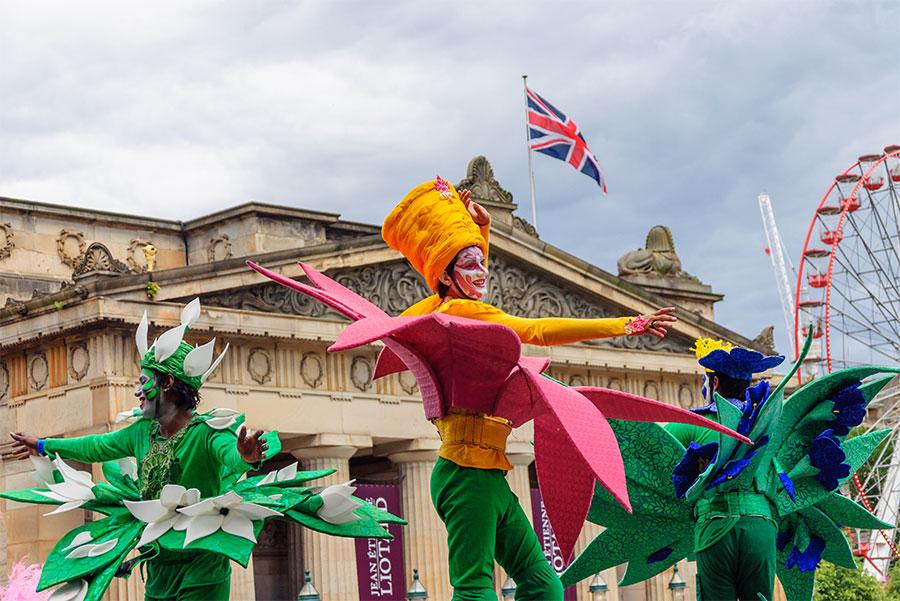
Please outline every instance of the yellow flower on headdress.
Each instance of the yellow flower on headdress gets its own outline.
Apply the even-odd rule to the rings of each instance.
[[[705,338],[700,338],[695,341],[694,345],[690,350],[694,351],[697,359],[701,359],[716,350],[722,350],[726,352],[730,352],[734,346],[732,343],[719,339]],[[706,369],[706,371],[711,373],[714,370]]]

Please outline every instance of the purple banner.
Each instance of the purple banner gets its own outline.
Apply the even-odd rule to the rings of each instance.
[[[531,496],[534,527],[545,556],[557,574],[561,574],[564,570],[568,563],[561,553],[540,493],[539,488],[531,488]],[[564,601],[577,601],[577,594],[576,587],[572,586],[564,590]]]
[[[359,595],[360,601],[405,601],[406,583],[403,555],[402,526],[393,523],[387,527],[394,540],[374,539],[355,539]],[[357,484],[356,496],[365,500],[379,508],[401,517],[400,485]]]

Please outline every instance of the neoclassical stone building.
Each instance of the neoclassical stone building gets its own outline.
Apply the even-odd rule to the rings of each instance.
[[[380,238],[378,226],[344,221],[338,215],[252,202],[185,222],[117,214],[0,197],[0,427],[51,436],[70,436],[110,431],[116,414],[135,405],[132,391],[139,365],[132,334],[144,309],[152,321],[151,336],[176,324],[181,305],[199,295],[205,308],[193,335],[231,345],[225,361],[203,390],[203,407],[224,406],[245,412],[252,427],[278,428],[285,445],[277,464],[299,460],[304,469],[336,468],[329,483],[350,479],[399,491],[399,510],[410,523],[390,558],[406,583],[417,568],[431,599],[449,600],[444,529],[430,503],[428,481],[439,443],[434,427],[424,420],[415,382],[407,372],[371,382],[377,347],[334,355],[325,352],[346,322],[310,300],[265,280],[244,266],[247,258],[293,277],[301,275],[297,260],[306,261],[394,314],[426,295],[424,283]],[[510,313],[526,316],[594,317],[636,314],[669,304],[681,306],[679,326],[663,341],[641,337],[547,348],[527,347],[526,353],[550,355],[553,375],[569,383],[608,386],[687,407],[697,402],[700,372],[689,348],[696,336],[718,336],[746,346],[763,346],[715,323],[712,305],[722,297],[681,269],[668,229],[654,227],[644,247],[622,257],[618,277],[539,240],[530,225],[512,214],[517,205],[495,179],[486,158],[474,158],[462,183],[493,215],[491,301]],[[377,552],[348,541],[278,525],[266,529],[248,570],[234,570],[233,598],[295,599],[307,568],[324,599],[348,601],[371,589],[373,576],[363,562]],[[45,519],[38,508],[5,501],[0,504],[0,575],[18,558],[42,559],[62,532],[92,516],[80,510]],[[531,424],[515,431],[507,449],[515,468],[508,477],[529,515],[533,515]],[[669,600],[672,570],[652,581],[618,590],[615,569],[603,574],[612,600]],[[0,484],[5,490],[29,486],[29,462],[3,463]],[[110,599],[142,599],[142,581],[136,576],[111,586]],[[693,566],[683,561],[679,570],[693,599]],[[143,248],[150,243],[158,250],[154,269],[149,273]],[[388,594],[361,598],[402,598],[402,589]],[[589,524],[582,536],[582,545],[597,531]],[[579,587],[579,599],[589,599],[586,582]],[[160,288],[151,298],[147,284],[152,281]],[[386,213],[395,199],[383,199]],[[506,579],[498,568],[497,587]]]

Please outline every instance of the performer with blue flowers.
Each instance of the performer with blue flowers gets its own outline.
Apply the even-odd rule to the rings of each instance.
[[[765,495],[758,490],[756,480],[737,478],[751,464],[765,438],[751,448],[743,448],[743,456],[730,462],[710,484],[711,496],[698,500],[695,541],[698,569],[698,586],[700,599],[756,599],[759,593],[771,600],[776,568],[775,547],[777,531],[771,504]],[[720,341],[700,338],[694,346],[700,364],[707,372],[704,396],[718,395],[742,413],[736,431],[747,436],[758,418],[770,390],[768,382],[762,381],[751,388],[753,376],[776,367],[784,361],[784,356],[767,356]],[[676,497],[684,498],[697,475],[697,467],[711,464],[719,447],[718,434],[684,424],[667,424],[664,428],[686,447],[686,459],[677,466],[672,476]],[[714,420],[718,417],[716,401],[694,411]]]
[[[784,357],[770,357],[720,341],[698,340],[695,348],[701,365],[707,370],[708,405],[695,410],[752,439],[752,446],[704,430],[678,424],[611,422],[622,452],[633,513],[624,512],[604,489],[596,487],[588,520],[606,527],[561,575],[566,587],[605,569],[629,562],[620,586],[648,579],[693,554],[698,561],[698,600],[722,601],[771,599],[776,574],[791,601],[811,601],[817,567],[822,560],[850,569],[858,569],[842,528],[868,529],[893,528],[841,493],[840,488],[860,467],[890,430],[873,431],[847,440],[850,430],[864,421],[867,405],[900,369],[864,366],[841,370],[806,383],[785,400],[784,389],[808,354],[811,337],[784,379],[773,388],[765,380],[751,386],[753,377],[782,363]]]

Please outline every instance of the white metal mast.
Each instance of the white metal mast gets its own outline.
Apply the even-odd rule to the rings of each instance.
[[[786,331],[789,338],[792,334],[794,325],[794,301],[789,282],[789,278],[781,238],[778,230],[769,196],[763,192],[758,198],[770,255],[775,275],[785,321]]]

